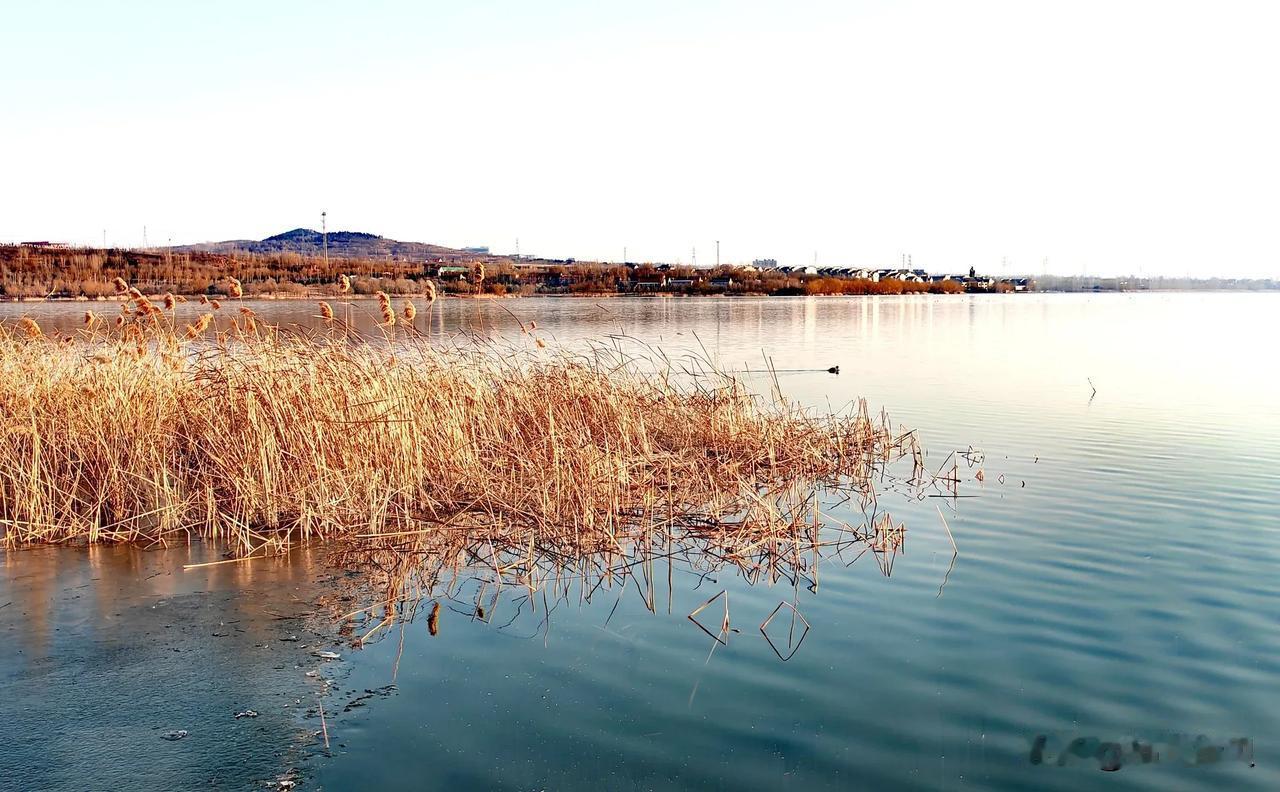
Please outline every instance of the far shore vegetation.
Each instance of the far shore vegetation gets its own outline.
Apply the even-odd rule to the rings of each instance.
[[[868,270],[826,267],[779,267],[770,260],[747,265],[701,268],[649,263],[616,264],[568,260],[522,259],[419,245],[433,255],[415,258],[328,256],[288,251],[262,252],[185,249],[109,249],[75,248],[46,242],[0,246],[0,300],[94,300],[114,297],[113,278],[122,278],[149,295],[224,296],[227,279],[236,277],[249,297],[316,298],[335,295],[337,275],[349,274],[355,294],[369,296],[381,291],[396,296],[424,294],[429,281],[441,296],[536,296],[687,295],[764,296],[946,294],[1037,291],[1118,291],[1215,289],[1264,290],[1280,288],[1276,281],[1239,279],[1119,278],[1044,276],[1036,278],[999,278],[972,272],[933,276],[920,270]]]

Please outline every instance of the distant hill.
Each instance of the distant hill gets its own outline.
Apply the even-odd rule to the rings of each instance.
[[[328,254],[335,258],[415,260],[425,261],[439,259],[474,258],[474,254],[466,251],[424,243],[399,241],[364,232],[337,231],[328,233]],[[312,229],[298,228],[260,240],[231,240],[173,247],[179,251],[227,254],[238,252],[261,254],[294,253],[309,256],[320,256],[323,251],[322,233]]]

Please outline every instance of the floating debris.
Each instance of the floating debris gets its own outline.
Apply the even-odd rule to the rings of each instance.
[[[326,660],[339,660],[341,656],[339,653],[330,651],[317,651],[312,653],[315,657]]]
[[[248,709],[235,714],[234,718],[238,720],[242,718],[257,718],[259,713],[250,709]]]
[[[430,636],[434,636],[438,634],[438,630],[439,616],[441,607],[438,601],[433,606],[428,618],[427,624]]]
[[[190,733],[186,730],[173,730],[161,735],[161,739],[169,741],[177,741],[186,738]]]

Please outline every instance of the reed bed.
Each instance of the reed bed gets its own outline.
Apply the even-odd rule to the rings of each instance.
[[[752,575],[776,577],[805,569],[804,554],[856,540],[877,553],[896,553],[902,535],[874,521],[833,540],[819,540],[820,504],[834,498],[874,505],[875,485],[895,461],[906,465],[905,481],[929,484],[915,434],[895,431],[885,416],[871,416],[864,403],[842,415],[814,415],[782,399],[755,395],[733,376],[702,365],[695,371],[655,357],[603,349],[577,354],[547,349],[530,333],[510,346],[430,342],[414,328],[416,308],[381,302],[382,335],[357,338],[323,305],[328,330],[309,334],[268,326],[249,311],[219,311],[211,304],[191,323],[177,321],[174,300],[158,306],[138,293],[114,322],[90,314],[76,335],[51,338],[31,319],[0,329],[0,530],[5,545],[123,541],[159,545],[199,538],[225,542],[239,558],[285,551],[293,542],[344,539],[342,553],[386,574],[387,603],[403,602],[429,588],[430,568],[455,570],[462,560],[492,567],[500,579],[536,586],[583,563],[610,579],[616,563],[697,550]]]

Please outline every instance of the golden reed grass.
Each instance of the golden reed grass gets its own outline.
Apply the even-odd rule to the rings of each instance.
[[[610,549],[636,530],[680,523],[688,532],[733,535],[733,547],[762,547],[806,521],[814,487],[866,495],[885,461],[918,453],[912,433],[894,435],[883,417],[873,420],[864,408],[845,416],[816,416],[780,400],[757,397],[730,375],[713,371],[685,380],[671,369],[597,353],[541,352],[526,339],[506,350],[483,344],[441,347],[416,335],[393,342],[383,337],[284,332],[255,322],[252,312],[207,336],[215,316],[206,312],[181,332],[140,311],[82,329],[70,345],[52,343],[30,318],[0,329],[0,518],[3,544],[122,541],[160,544],[200,537],[225,542],[240,554],[272,552],[298,540],[481,531],[491,546]]]

